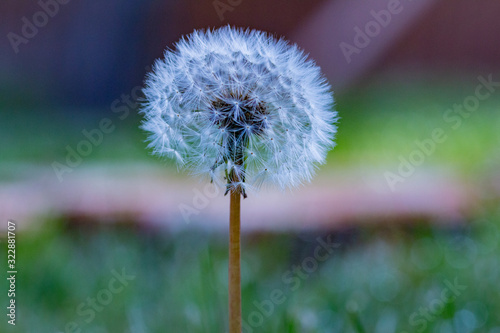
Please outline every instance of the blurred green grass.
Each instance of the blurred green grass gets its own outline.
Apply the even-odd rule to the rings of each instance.
[[[478,109],[470,113],[470,117],[463,120],[460,126],[455,129],[444,118],[444,114],[456,104],[462,104],[465,98],[474,94],[478,82],[473,79],[450,79],[434,80],[430,85],[428,80],[416,80],[409,83],[407,79],[403,80],[389,79],[382,81],[368,82],[365,86],[340,97],[338,107],[342,119],[339,127],[338,146],[329,156],[327,167],[335,163],[343,165],[360,165],[385,167],[390,164],[398,164],[400,156],[407,158],[412,151],[418,148],[414,142],[431,138],[432,131],[440,127],[448,138],[444,143],[437,144],[435,153],[425,158],[426,165],[447,167],[465,175],[469,175],[482,170],[484,166],[482,162],[490,159],[492,155],[499,156],[500,132],[500,93],[493,94],[479,105]]]
[[[242,273],[243,319],[249,325],[254,325],[253,332],[360,332],[355,323],[362,326],[366,332],[499,332],[500,292],[497,284],[500,278],[499,213],[492,212],[467,225],[440,230],[423,223],[412,227],[392,226],[381,228],[278,234],[247,234],[243,236]],[[17,237],[17,332],[65,332],[65,325],[72,321],[84,332],[225,332],[227,319],[227,240],[224,235],[193,230],[174,233],[127,226],[109,226],[69,222],[63,219],[46,223],[37,230],[19,233]],[[108,300],[102,294],[114,277],[113,270],[134,277]],[[319,243],[318,238],[335,241],[336,247],[323,261],[310,262]],[[454,299],[443,302],[443,291],[449,289],[449,283],[458,285]],[[284,303],[268,306],[275,289],[283,293]],[[97,299],[97,310],[93,311],[88,298]],[[0,256],[5,257],[5,246],[1,246]],[[6,296],[2,293],[2,305]],[[293,269],[301,266],[300,272]]]

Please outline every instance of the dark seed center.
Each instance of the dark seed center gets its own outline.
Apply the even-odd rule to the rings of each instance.
[[[253,134],[262,134],[266,124],[266,117],[268,113],[266,107],[262,102],[255,104],[246,96],[245,97],[236,98],[237,102],[232,103],[219,99],[212,103],[211,114],[211,119],[215,125],[222,129],[225,129],[237,135],[241,133],[245,130],[251,129]]]

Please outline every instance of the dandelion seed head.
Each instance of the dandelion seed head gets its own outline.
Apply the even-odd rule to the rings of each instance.
[[[153,153],[175,159],[179,165],[196,174],[209,176],[211,180],[229,190],[238,189],[243,192],[268,184],[275,185],[281,188],[293,187],[310,180],[317,166],[324,163],[327,151],[333,148],[337,117],[331,88],[319,69],[298,47],[259,31],[235,29],[228,26],[214,30],[196,31],[177,42],[175,50],[166,50],[163,59],[156,61],[153,71],[148,75],[144,89],[145,101],[141,110],[144,115],[143,129],[149,132],[149,140]]]

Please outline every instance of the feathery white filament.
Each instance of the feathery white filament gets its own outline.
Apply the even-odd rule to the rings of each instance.
[[[180,166],[190,169],[194,174],[209,175],[217,184],[225,185],[228,190],[237,187],[244,193],[249,186],[257,188],[264,184],[274,184],[282,188],[291,187],[310,180],[317,165],[324,162],[327,151],[333,147],[336,130],[337,113],[333,110],[334,102],[330,87],[315,64],[307,59],[303,51],[283,40],[277,40],[263,32],[224,27],[211,31],[196,31],[177,43],[175,51],[166,51],[164,59],[156,61],[153,72],[148,75],[144,92],[146,100],[142,108],[145,118],[142,128],[150,132],[149,141],[154,153],[174,158]]]

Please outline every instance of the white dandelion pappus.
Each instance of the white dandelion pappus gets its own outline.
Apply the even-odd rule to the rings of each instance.
[[[245,198],[248,187],[257,188],[265,184],[274,184],[281,188],[293,187],[310,180],[318,164],[324,163],[327,151],[333,147],[336,130],[337,112],[333,110],[334,102],[330,86],[317,66],[298,47],[259,31],[235,29],[228,26],[211,31],[195,31],[177,43],[175,51],[167,50],[163,59],[155,62],[153,72],[148,75],[144,89],[145,99],[142,109],[145,118],[142,128],[150,132],[149,141],[154,153],[174,158],[180,166],[191,170],[193,174],[207,175],[218,184],[226,187],[226,191],[239,189]]]

